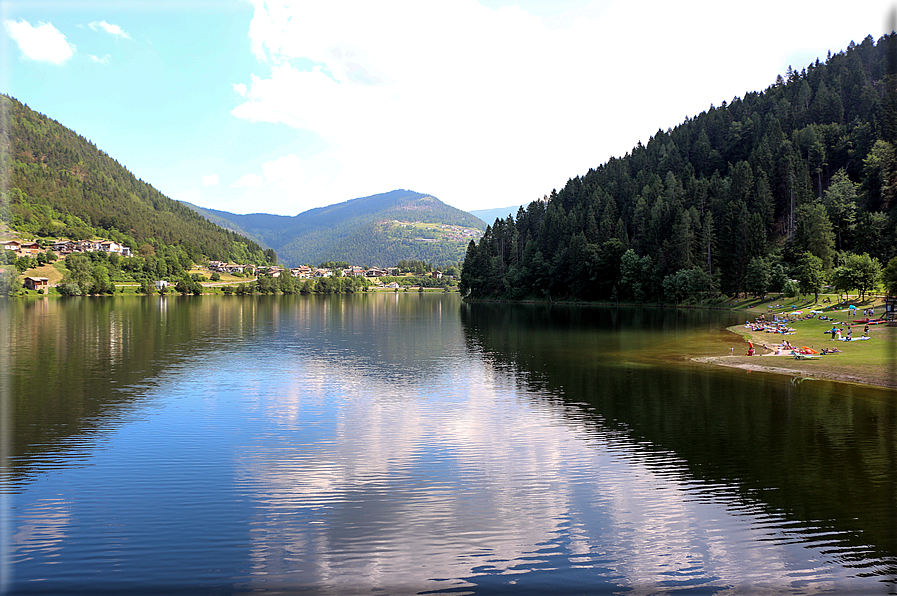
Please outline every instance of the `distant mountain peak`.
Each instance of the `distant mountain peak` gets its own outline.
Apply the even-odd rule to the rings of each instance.
[[[312,264],[327,261],[347,261],[356,264],[394,264],[401,260],[421,260],[440,265],[463,260],[466,243],[455,235],[429,230],[430,235],[439,236],[422,243],[415,235],[421,232],[377,224],[397,220],[434,224],[442,224],[479,230],[485,229],[484,223],[473,215],[447,205],[432,195],[404,189],[386,192],[311,209],[292,217],[261,214],[241,215],[193,207],[210,220],[245,234],[263,246],[273,248],[281,261],[288,265]]]

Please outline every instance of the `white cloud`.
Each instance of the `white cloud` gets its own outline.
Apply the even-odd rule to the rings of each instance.
[[[301,160],[293,154],[289,154],[285,156],[263,164],[262,168],[265,178],[269,183],[286,188],[303,177]]]
[[[250,188],[261,187],[265,181],[263,177],[259,175],[250,173],[244,175],[232,184],[232,186],[240,188]]]
[[[217,174],[207,175],[202,177],[202,182],[204,186],[214,186],[219,184],[219,178]]]
[[[262,212],[294,215],[308,209],[328,203],[321,202],[318,198],[327,191],[329,181],[337,177],[339,165],[329,160],[326,155],[316,157],[311,163],[307,163],[292,153],[264,163],[260,167],[262,173],[246,173],[230,186],[244,190],[241,203],[256,212]]]
[[[266,65],[264,77],[256,74],[233,86],[240,102],[232,113],[246,121],[278,123],[316,133],[327,144],[324,150],[304,158],[303,188],[280,194],[284,202],[301,193],[322,205],[401,187],[426,192],[465,209],[531,201],[614,156],[622,155],[640,141],[714,105],[770,85],[797,52],[811,49],[824,59],[826,49],[838,50],[869,33],[870,22],[883,22],[888,4],[878,1],[833,21],[822,12],[771,2],[747,12],[707,2],[684,9],[675,3],[602,2],[542,19],[513,6],[492,10],[469,0],[301,3],[254,0],[255,12],[249,30],[252,51]],[[782,22],[803,22],[804,26],[759,43],[756,32],[767,30],[770,11]]]
[[[111,57],[108,53],[101,58],[94,55],[88,54],[89,59],[96,63],[106,64],[110,62]]]
[[[131,39],[130,35],[123,31],[120,26],[108,23],[104,20],[102,21],[96,21],[89,23],[89,27],[95,31],[104,31],[117,37],[123,37],[121,38]]]
[[[40,22],[36,27],[24,20],[17,21],[9,20],[4,20],[3,25],[8,34],[18,45],[24,57],[32,60],[51,63],[60,65],[67,61],[76,52],[76,47],[67,41],[65,36],[49,23]]]

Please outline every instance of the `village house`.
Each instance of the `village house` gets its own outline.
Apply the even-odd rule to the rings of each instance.
[[[69,254],[74,251],[75,243],[74,241],[67,239],[61,239],[54,242],[51,246],[51,248],[54,252],[62,254]]]
[[[43,251],[40,246],[37,242],[23,242],[19,249],[19,253],[23,255],[34,255],[38,254]]]
[[[24,288],[31,290],[42,290],[47,291],[49,288],[49,283],[48,278],[42,277],[36,277],[26,276],[24,279]]]
[[[365,277],[381,277],[386,276],[388,272],[386,270],[375,268],[369,268],[365,273]]]
[[[299,267],[293,268],[291,270],[291,275],[295,277],[302,278],[307,278],[311,277],[312,270],[309,266],[304,265]]]
[[[121,254],[123,256],[130,256],[130,247],[111,241],[98,242],[96,250],[104,252]]]
[[[35,255],[43,251],[37,242],[22,242],[15,240],[11,240],[2,243],[3,249],[13,251],[20,256]]]

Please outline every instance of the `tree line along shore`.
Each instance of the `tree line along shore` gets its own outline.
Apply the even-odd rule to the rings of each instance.
[[[423,261],[399,261],[398,266],[385,269],[353,267],[343,262],[326,262],[315,268],[305,266],[289,270],[273,265],[223,267],[216,261],[200,264],[193,263],[189,255],[169,245],[159,252],[142,250],[138,256],[124,256],[119,253],[99,250],[62,255],[50,249],[23,254],[8,250],[0,251],[0,296],[50,295],[73,296],[127,294],[329,294],[362,292],[387,289],[397,291],[449,291],[456,288],[457,266],[450,266],[443,271]]]
[[[746,323],[757,319],[786,321],[789,335],[769,333],[740,325],[728,328],[733,334],[732,353],[698,357],[697,361],[750,370],[790,375],[793,379],[824,378],[887,387],[897,387],[894,349],[897,339],[897,328],[879,324],[873,326],[869,334],[871,340],[835,342],[826,333],[835,325],[845,333],[853,325],[855,337],[862,335],[864,312],[873,309],[873,320],[884,315],[885,297],[877,294],[857,295],[851,298],[844,294],[790,295],[779,293],[767,296],[733,298],[721,296],[699,302],[687,301],[666,306],[731,310],[744,315]],[[418,268],[405,274],[377,278],[376,283],[365,277],[341,275],[302,279],[283,273],[275,277],[266,270],[249,273],[211,271],[206,267],[180,263],[164,256],[146,259],[139,257],[124,258],[113,254],[94,253],[70,255],[62,260],[45,254],[23,273],[53,278],[54,286],[43,290],[24,290],[17,278],[14,295],[33,296],[190,294],[194,295],[313,294],[333,294],[375,291],[454,291],[458,288],[446,275],[439,279],[432,275],[437,270],[422,263],[401,263],[408,268]],[[142,271],[148,262],[157,274],[163,262],[174,275],[166,275],[171,283],[157,284],[126,277],[128,271]],[[840,351],[818,358],[796,359],[786,350],[771,358],[783,340],[798,348],[807,347],[819,353],[835,347]],[[749,340],[756,347],[755,356],[746,355]],[[77,284],[78,290],[67,288],[67,284]],[[343,265],[336,263],[321,263],[325,265]]]

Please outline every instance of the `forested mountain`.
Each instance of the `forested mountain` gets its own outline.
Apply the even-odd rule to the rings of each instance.
[[[568,181],[564,187],[488,228],[480,242],[468,245],[461,285],[475,297],[540,297],[596,300],[677,301],[714,294],[757,293],[785,289],[789,278],[799,280],[804,292],[817,291],[826,281],[841,289],[859,288],[858,268],[871,272],[895,254],[895,224],[897,217],[897,159],[895,153],[897,75],[888,55],[895,53],[895,35],[875,41],[870,37],[799,71],[790,69],[768,88],[711,108],[667,131],[660,130],[644,145]]]
[[[99,236],[126,244],[134,249],[147,244],[155,248],[176,247],[195,262],[210,259],[262,264],[275,261],[273,251],[266,253],[257,243],[214,224],[179,202],[171,200],[147,183],[138,179],[124,167],[77,133],[7,96],[0,95],[0,141],[4,144],[0,151],[0,172],[9,177],[2,186],[9,189],[1,204],[0,217],[25,237],[65,237],[76,240]]]
[[[482,230],[486,225],[476,217],[445,204],[431,196],[406,190],[397,190],[306,211],[293,217],[263,214],[240,215],[192,206],[200,213],[220,224],[246,234],[260,243],[275,250],[281,261],[289,267],[309,263],[315,265],[325,261],[345,261],[356,265],[387,266],[402,260],[417,260],[442,265],[460,261],[464,257],[467,239],[451,239],[449,235],[394,222],[443,224]]]

